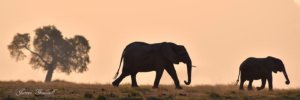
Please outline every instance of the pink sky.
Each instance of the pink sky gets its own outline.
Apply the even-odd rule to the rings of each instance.
[[[11,58],[8,51],[7,46],[12,40],[15,34],[29,32],[33,38],[35,28],[47,25],[54,25],[67,37],[71,37],[77,34],[85,36],[89,41],[92,48],[90,52],[91,62],[88,66],[89,70],[83,73],[72,73],[68,75],[58,72],[54,73],[53,79],[61,79],[74,82],[87,83],[111,83],[118,66],[121,54],[124,47],[128,44],[135,41],[141,41],[152,43],[167,41],[185,45],[192,59],[193,63],[197,67],[193,69],[192,80],[192,85],[211,84],[229,84],[235,82],[238,74],[238,69],[241,62],[249,56],[258,57],[274,56],[282,59],[285,64],[291,82],[288,86],[284,84],[285,80],[282,73],[273,74],[274,84],[274,88],[293,88],[300,87],[300,79],[298,78],[300,69],[300,7],[292,0],[210,0],[206,1],[198,0],[184,1],[178,0],[154,0],[148,1],[134,0],[106,1],[92,0],[88,1],[60,0],[45,1],[35,0],[28,0],[24,1],[14,0],[4,0],[0,2],[0,62],[0,80],[32,80],[43,81],[45,77],[46,72],[39,70],[33,70],[29,64],[28,59],[18,62]],[[152,85],[154,81],[155,73],[151,72],[148,73],[138,73],[137,78],[138,84],[148,84]],[[179,64],[176,68],[181,84],[186,80],[186,68],[184,64]],[[168,74],[164,73],[161,84],[173,84],[172,80]],[[123,83],[130,83],[130,77],[126,77]],[[255,86],[260,85],[260,81],[254,81]]]

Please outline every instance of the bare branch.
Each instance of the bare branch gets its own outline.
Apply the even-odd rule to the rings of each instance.
[[[26,49],[32,53],[32,54],[36,55],[47,65],[49,65],[49,63],[42,58],[42,56],[35,52],[34,52],[27,47],[24,48]]]

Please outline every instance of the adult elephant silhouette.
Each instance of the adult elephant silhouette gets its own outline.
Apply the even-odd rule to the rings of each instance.
[[[156,75],[153,88],[158,88],[159,83],[164,70],[166,70],[173,80],[177,89],[181,89],[180,83],[177,76],[176,71],[173,64],[179,64],[179,62],[184,62],[187,66],[187,72],[188,80],[183,82],[188,86],[191,82],[192,67],[192,63],[188,53],[184,46],[169,42],[164,42],[160,43],[150,44],[142,42],[134,42],[130,44],[126,46],[126,47],[123,51],[119,67],[117,72],[115,78],[117,77],[122,63],[122,58],[124,61],[123,66],[122,73],[113,83],[112,81],[113,86],[114,86],[118,87],[123,78],[124,78],[129,75],[131,75],[132,83],[132,87],[138,87],[138,85],[136,79],[136,73],[141,72],[156,71]]]
[[[238,79],[237,80],[237,84],[239,81],[239,75],[240,77],[240,90],[243,90],[243,85],[246,80],[250,81],[249,82],[248,86],[248,90],[252,90],[252,84],[253,80],[256,80],[261,79],[262,82],[261,87],[257,87],[257,90],[261,90],[265,88],[266,80],[268,80],[269,86],[269,90],[272,91],[273,89],[272,76],[272,72],[277,73],[277,71],[283,72],[284,75],[286,79],[286,82],[284,82],[288,85],[290,82],[290,80],[289,79],[283,63],[280,59],[273,57],[269,56],[265,58],[258,58],[250,57],[245,60],[240,66]]]

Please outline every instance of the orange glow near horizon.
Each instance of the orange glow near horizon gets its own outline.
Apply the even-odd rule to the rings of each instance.
[[[117,70],[122,51],[127,44],[136,41],[141,41],[149,43],[155,43],[167,41],[182,45],[186,47],[191,57],[193,64],[198,67],[192,69],[192,85],[214,84],[230,84],[235,83],[238,73],[239,64],[248,57],[260,57],[273,56],[282,59],[286,67],[287,72],[291,81],[291,85],[285,85],[285,80],[282,73],[273,74],[274,88],[300,88],[299,72],[300,48],[300,7],[292,0],[228,0],[224,1],[220,0],[207,1],[195,0],[187,1],[173,0],[161,1],[157,0],[151,1],[130,0],[122,1],[103,1],[93,0],[88,2],[68,0],[61,1],[55,0],[49,2],[34,0],[19,1],[15,0],[5,0],[0,2],[0,62],[0,80],[21,80],[25,81],[30,80],[43,81],[45,77],[46,73],[40,69],[34,70],[28,62],[30,55],[27,51],[28,58],[22,61],[17,62],[10,57],[7,45],[12,41],[13,37],[16,33],[29,33],[33,39],[35,29],[45,25],[55,25],[62,33],[66,37],[71,37],[77,34],[85,36],[88,39],[91,46],[90,55],[91,62],[88,66],[88,71],[81,73],[72,73],[69,75],[55,71],[52,80],[59,79],[81,83],[111,83]],[[154,72],[138,73],[137,80],[139,85],[153,84],[155,76]],[[184,85],[183,81],[187,79],[186,66],[181,63],[175,67],[182,86]],[[161,80],[161,84],[174,84],[171,78],[165,71]],[[126,77],[121,84],[130,83],[130,77]],[[254,81],[254,86],[259,86],[261,81]]]

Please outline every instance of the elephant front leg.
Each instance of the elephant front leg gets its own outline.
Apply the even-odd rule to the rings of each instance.
[[[270,91],[274,90],[273,89],[272,78],[272,76],[268,78],[269,90]]]
[[[138,73],[135,73],[131,74],[132,83],[132,87],[138,87],[136,79],[136,74]]]
[[[176,71],[173,65],[171,67],[167,67],[166,70],[173,80],[176,87],[176,89],[182,89],[182,86],[181,88],[180,83],[178,79]]]
[[[161,70],[157,70],[156,73],[156,78],[155,79],[153,88],[158,88],[159,83],[163,73],[163,69]]]
[[[257,90],[261,90],[265,88],[266,80],[266,78],[262,78],[261,80],[262,82],[261,87],[257,87]]]

